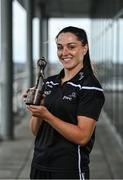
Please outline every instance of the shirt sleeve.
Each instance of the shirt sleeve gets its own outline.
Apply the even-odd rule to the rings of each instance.
[[[82,116],[84,116],[92,118],[96,120],[97,121],[98,119],[102,108],[105,100],[104,95],[102,91],[85,89],[84,90],[82,89],[79,96],[79,102],[77,111],[77,115]]]

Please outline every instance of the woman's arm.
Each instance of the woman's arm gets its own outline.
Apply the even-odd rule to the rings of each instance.
[[[29,122],[29,126],[34,136],[35,135],[36,136],[41,124],[42,124],[42,120],[40,118],[32,116]]]
[[[68,140],[74,143],[79,144],[83,146],[87,144],[90,139],[91,136],[94,130],[96,124],[96,120],[83,116],[79,116],[77,117],[78,121],[78,124],[76,125],[66,122],[58,118],[49,112],[46,107],[42,106],[30,106],[29,105],[28,110],[32,112],[32,115],[38,118],[44,119],[47,123],[48,123],[58,132]]]
[[[36,136],[42,122],[41,118],[35,117],[36,116],[31,116],[29,123],[29,126],[33,134]],[[28,93],[30,89],[34,89],[36,87],[32,87],[34,88],[27,89],[22,95],[24,102],[26,102],[26,100]],[[44,95],[42,99],[41,100],[42,105],[44,100]]]
[[[62,120],[58,118],[51,114],[49,114],[48,118],[44,121],[46,121],[55,129],[63,136],[70,141],[74,142],[72,143],[80,144],[82,146],[86,145],[90,139],[94,130],[96,123],[97,122],[93,119],[87,117],[81,116],[78,117],[78,125],[70,124],[72,123],[65,122]]]

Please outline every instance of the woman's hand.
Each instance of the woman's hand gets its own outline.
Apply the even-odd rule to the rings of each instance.
[[[79,116],[77,117],[78,121],[78,123],[77,125],[63,121],[64,120],[60,119],[51,113],[50,113],[46,107],[41,105],[42,106],[29,105],[31,106],[27,106],[28,112],[29,110],[32,114],[32,118],[33,117],[37,118],[37,120],[33,118],[33,126],[31,125],[32,132],[36,135],[39,129],[39,125],[41,124],[41,119],[49,124],[64,137],[68,140],[74,143],[79,144],[82,146],[85,146],[89,141],[92,135],[96,125],[96,120],[88,117],[83,116]]]
[[[26,106],[28,111],[30,112],[32,116],[30,120],[29,126],[33,134],[34,135],[36,136],[38,132],[40,127],[42,124],[43,120],[46,120],[43,118],[45,118],[48,111],[46,107],[41,105],[42,106],[31,105],[27,105],[29,106]]]
[[[46,119],[47,118],[49,113],[50,113],[47,109],[46,107],[41,105],[42,106],[31,105],[29,106],[27,106],[28,111],[32,113],[32,116],[37,117],[42,119]]]

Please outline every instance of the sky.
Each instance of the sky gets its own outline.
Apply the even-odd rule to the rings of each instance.
[[[13,1],[13,57],[14,61],[18,62],[22,62],[26,61],[26,45],[27,47],[26,40],[26,11],[22,7],[17,1]]]

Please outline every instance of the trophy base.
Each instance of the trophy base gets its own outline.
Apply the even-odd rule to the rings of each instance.
[[[30,89],[27,96],[25,104],[28,105],[40,105],[41,104],[42,96],[42,92],[38,89]]]

